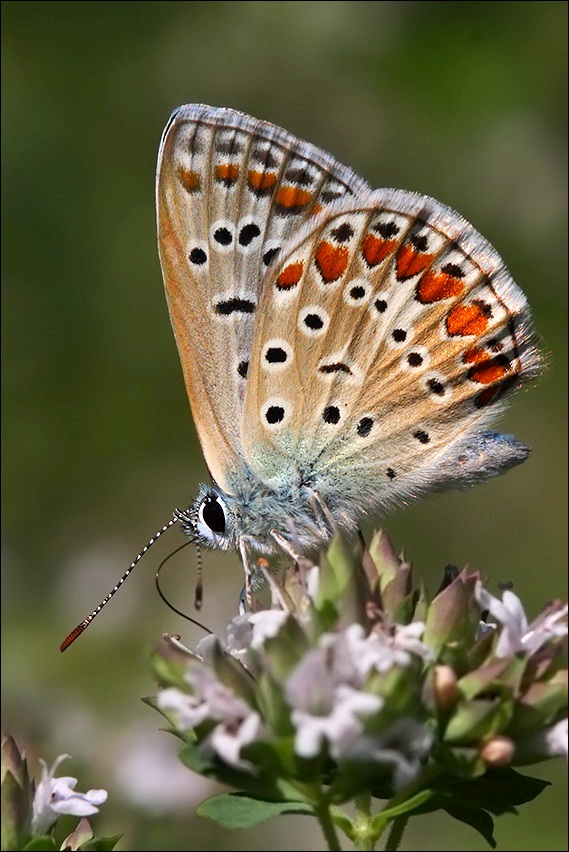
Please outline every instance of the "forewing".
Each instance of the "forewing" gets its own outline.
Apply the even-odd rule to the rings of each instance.
[[[241,453],[241,412],[261,286],[265,272],[286,250],[287,243],[296,237],[303,225],[336,201],[367,190],[364,180],[323,151],[274,126],[229,109],[190,104],[175,111],[165,129],[160,147],[157,175],[157,208],[159,248],[168,304],[196,428],[210,472],[221,488],[230,488],[228,478]]]
[[[441,464],[459,463],[459,449],[481,433],[510,393],[539,372],[541,361],[533,340],[528,302],[511,278],[499,254],[462,217],[429,197],[398,190],[380,190],[339,205],[301,234],[295,246],[266,279],[260,305],[248,381],[242,438],[246,457],[257,477],[275,487],[294,482],[315,488],[331,507],[356,501],[372,510],[401,502],[434,487]]]

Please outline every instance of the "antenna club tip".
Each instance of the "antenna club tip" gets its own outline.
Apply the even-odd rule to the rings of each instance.
[[[62,643],[59,648],[60,652],[64,652],[75,640],[84,630],[86,626],[86,623],[81,623],[70,633]]]

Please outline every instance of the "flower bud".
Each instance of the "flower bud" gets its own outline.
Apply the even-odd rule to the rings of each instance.
[[[488,738],[482,742],[479,751],[480,756],[488,766],[501,767],[510,765],[514,756],[515,750],[515,744],[510,738],[502,735],[498,735]]]
[[[1,834],[2,850],[9,852],[13,850],[21,850],[31,835],[31,822],[33,795],[25,755],[21,753],[16,743],[12,737],[3,735],[1,746],[1,803],[2,807]]]

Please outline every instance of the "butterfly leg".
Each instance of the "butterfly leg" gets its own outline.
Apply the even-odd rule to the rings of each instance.
[[[319,492],[315,490],[310,490],[310,500],[315,519],[317,522],[324,521],[328,528],[329,533],[333,534],[337,526],[327,505]]]
[[[271,530],[270,535],[283,551],[288,555],[296,562],[300,561],[301,556],[288,539],[275,530]]]
[[[245,584],[240,593],[239,598],[239,614],[244,614],[247,609],[252,610],[252,604],[251,578],[254,569],[251,564],[248,547],[251,543],[249,536],[242,536],[239,540],[239,549],[245,576]]]

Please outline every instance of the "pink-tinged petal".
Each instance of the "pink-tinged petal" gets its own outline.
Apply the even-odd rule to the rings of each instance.
[[[236,726],[227,726],[220,724],[213,731],[208,739],[208,747],[220,757],[224,762],[237,768],[247,770],[251,768],[251,764],[241,758],[240,753],[242,748],[259,739],[262,729],[261,717],[255,712],[251,712]]]
[[[49,771],[44,761],[40,760],[42,767],[42,775],[35,792],[33,806],[32,829],[34,834],[44,834],[61,814],[65,814],[83,817],[97,813],[99,805],[107,800],[107,792],[103,790],[91,790],[84,794],[75,791],[77,779],[67,776],[57,778],[53,777],[58,765],[69,756],[63,755],[58,757]]]

